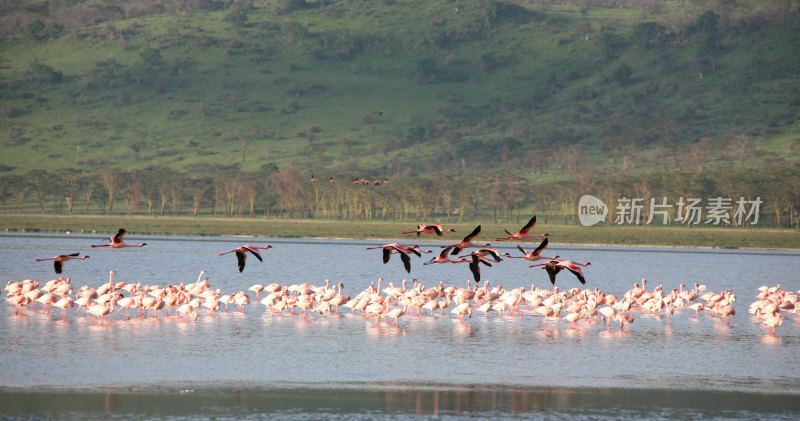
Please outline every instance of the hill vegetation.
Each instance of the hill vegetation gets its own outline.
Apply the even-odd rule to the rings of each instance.
[[[66,211],[64,187],[94,180],[85,211],[111,212],[115,195],[135,214],[144,203],[150,212],[179,212],[190,203],[188,185],[205,185],[193,211],[224,214],[293,213],[364,218],[397,217],[400,205],[401,192],[368,196],[370,205],[343,213],[347,196],[336,202],[305,182],[298,193],[279,193],[315,173],[320,178],[390,180],[417,187],[419,196],[406,198],[421,216],[449,215],[455,207],[459,191],[442,180],[478,190],[462,203],[497,220],[527,207],[576,220],[562,203],[576,203],[580,194],[606,191],[607,201],[625,194],[648,198],[673,194],[766,196],[773,225],[797,225],[800,208],[800,55],[800,13],[796,2],[786,0],[596,1],[521,1],[470,0],[430,1],[297,0],[255,1],[30,0],[0,4],[0,89],[1,107],[0,197],[4,211]],[[101,181],[115,170],[123,175],[114,194]],[[239,180],[227,195],[212,180]],[[303,196],[306,205],[290,206],[283,194]],[[157,180],[183,193],[164,194]]]

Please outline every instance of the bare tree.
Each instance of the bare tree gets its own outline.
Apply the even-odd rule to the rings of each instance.
[[[118,169],[114,167],[104,167],[97,170],[101,178],[101,182],[108,196],[108,214],[111,215],[113,211],[113,204],[122,184],[123,176],[122,172]]]

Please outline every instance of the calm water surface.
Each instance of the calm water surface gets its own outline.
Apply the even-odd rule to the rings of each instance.
[[[596,324],[570,327],[567,321],[549,321],[546,328],[535,315],[485,317],[477,312],[464,324],[451,316],[402,317],[397,328],[352,316],[314,316],[306,322],[288,314],[271,315],[252,297],[244,312],[201,313],[196,323],[172,317],[124,320],[117,314],[100,327],[69,310],[67,318],[26,310],[18,316],[7,303],[0,311],[0,405],[7,417],[99,418],[136,416],[140,418],[257,418],[265,413],[295,419],[373,418],[429,416],[461,418],[732,418],[797,418],[800,414],[800,327],[797,317],[788,318],[773,337],[746,312],[760,285],[799,290],[800,253],[793,251],[759,251],[621,247],[561,246],[553,242],[544,253],[593,264],[584,270],[589,287],[620,296],[644,277],[649,289],[661,283],[665,290],[698,282],[715,292],[732,289],[737,313],[728,323],[686,310],[669,319],[637,313],[635,322],[623,332]],[[224,294],[246,289],[252,284],[344,282],[344,293],[354,296],[380,277],[397,285],[416,276],[425,286],[465,286],[471,275],[466,265],[421,265],[434,254],[413,259],[410,276],[396,257],[384,266],[380,250],[365,250],[381,241],[144,236],[129,233],[128,243],[148,242],[147,247],[115,250],[88,246],[103,243],[102,235],[8,234],[0,237],[0,281],[36,279],[43,283],[54,277],[52,263],[33,260],[76,251],[92,256],[87,260],[66,262],[64,275],[76,286],[107,283],[110,269],[116,271],[115,281],[165,285],[195,282],[201,269],[208,270],[209,284]],[[508,289],[524,286],[551,287],[545,272],[520,259],[508,259],[482,271],[483,278]],[[260,263],[251,256],[243,273],[238,272],[234,255],[217,255],[244,244],[272,245]],[[570,273],[557,277],[561,289],[580,285]],[[421,245],[438,253],[442,241]],[[503,251],[519,255],[513,244]]]

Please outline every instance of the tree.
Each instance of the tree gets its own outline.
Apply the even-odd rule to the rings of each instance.
[[[184,183],[184,177],[181,173],[173,172],[169,178],[169,189],[172,200],[174,210],[176,215],[180,216],[181,215],[183,199]]]
[[[631,37],[632,42],[641,48],[649,49],[652,44],[663,36],[666,31],[665,27],[655,22],[643,22],[634,26]]]
[[[123,173],[118,169],[114,167],[104,167],[97,170],[101,178],[101,182],[108,196],[108,214],[111,215],[113,211],[113,204],[122,184],[123,178]]]
[[[227,22],[231,23],[235,28],[241,28],[247,25],[249,18],[247,11],[246,11],[241,8],[237,8],[237,9],[227,14],[223,19],[226,23]]]
[[[294,212],[300,207],[303,189],[303,177],[301,176],[298,168],[293,167],[287,171],[282,171],[274,175],[274,185],[276,196],[278,200],[279,210],[287,211],[289,218],[294,218]]]
[[[251,174],[242,173],[237,177],[238,191],[243,200],[242,203],[247,205],[249,216],[254,218],[255,214],[255,207],[259,192],[259,190],[255,179]]]
[[[718,28],[718,24],[721,17],[713,11],[709,10],[699,15],[695,21],[695,26],[702,31],[707,33],[716,32]]]
[[[36,19],[25,26],[24,32],[25,36],[32,39],[38,41],[42,39],[42,33],[45,28],[45,24],[41,19]]]
[[[30,180],[30,184],[36,193],[37,199],[40,205],[42,215],[47,213],[47,196],[50,191],[52,191],[51,175],[45,170],[34,170],[29,172],[25,176],[26,179]]]
[[[52,83],[60,83],[63,79],[63,73],[52,68],[52,67],[42,63],[34,62],[29,67],[29,73],[32,80],[43,82]]]
[[[128,178],[129,188],[128,186],[129,207],[129,212],[133,210],[134,214],[139,212],[141,200],[144,192],[144,178],[141,171],[133,170]]]
[[[93,173],[84,173],[80,178],[80,189],[83,194],[85,202],[85,213],[88,214],[91,202],[94,196],[98,191],[101,184],[99,174]]]
[[[14,212],[21,213],[24,207],[24,202],[28,192],[29,186],[29,181],[26,177],[16,176],[10,176],[9,181],[8,188],[14,199]]]
[[[633,69],[626,63],[623,63],[619,66],[612,72],[611,77],[612,79],[622,85],[626,85],[628,84],[633,73]]]
[[[162,62],[162,56],[160,51],[156,48],[148,47],[143,50],[140,54],[140,58],[147,67],[152,69],[160,66]]]
[[[196,177],[187,180],[187,186],[192,198],[193,207],[192,208],[192,216],[197,216],[202,202],[211,186],[211,180],[207,177]]]

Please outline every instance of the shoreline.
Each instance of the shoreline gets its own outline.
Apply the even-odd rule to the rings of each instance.
[[[664,251],[672,249],[693,249],[715,251],[727,250],[733,252],[738,250],[745,251],[773,251],[800,252],[800,247],[795,248],[783,247],[743,247],[727,248],[711,246],[693,245],[630,244],[599,243],[550,243],[549,248],[555,248],[562,246],[596,248],[608,247],[625,248],[646,248],[661,249],[658,251]],[[266,238],[281,241],[285,241],[294,239],[301,240],[344,241],[373,242],[390,242],[402,240],[402,237],[388,238],[344,237],[312,237],[278,236],[268,237],[252,235],[231,235],[221,234],[217,235],[189,234],[144,234],[144,236],[193,236],[217,238],[229,237],[234,238]],[[0,233],[0,238],[12,233],[31,234],[38,234],[42,238],[49,238],[48,234],[57,234],[74,235],[70,232],[49,231],[6,230]],[[505,248],[514,248],[518,245],[533,244],[529,242],[519,241],[509,242],[502,246],[496,244],[492,247]],[[100,233],[91,233],[81,232],[73,238],[96,239],[92,236]],[[425,243],[439,243],[445,241],[424,239],[414,242]]]
[[[170,386],[163,385],[95,388],[91,389],[19,389],[0,387],[0,412],[8,416],[36,416],[43,414],[68,419],[94,418],[112,413],[156,416],[168,418],[214,419],[224,414],[290,414],[293,418],[305,413],[313,418],[338,419],[343,415],[382,416],[403,414],[429,416],[449,415],[469,418],[478,415],[509,415],[526,417],[558,414],[590,416],[595,419],[642,418],[674,418],[720,416],[730,419],[781,418],[800,416],[800,402],[795,394],[762,393],[757,391],[683,390],[644,388],[571,387],[549,386],[418,384],[397,383],[289,384],[263,386],[242,384],[218,385],[179,384]]]
[[[124,226],[131,237],[137,235],[186,235],[216,237],[255,238],[287,238],[376,241],[447,242],[461,240],[461,233],[470,232],[477,224],[483,227],[477,240],[497,246],[505,243],[492,240],[506,229],[518,229],[516,220],[496,223],[476,222],[441,222],[449,227],[454,227],[457,232],[441,237],[416,237],[412,235],[404,236],[398,233],[415,226],[417,222],[380,221],[302,220],[298,219],[219,217],[116,215],[0,215],[0,231],[28,233],[112,234]],[[551,244],[597,247],[632,247],[763,250],[800,251],[800,232],[792,229],[703,227],[619,226],[589,227],[542,223],[533,228],[532,233],[549,233]],[[538,244],[538,237],[522,242],[507,242],[507,244]]]

